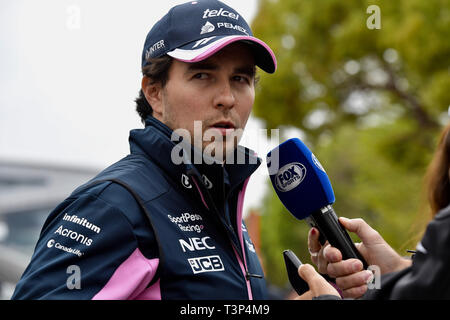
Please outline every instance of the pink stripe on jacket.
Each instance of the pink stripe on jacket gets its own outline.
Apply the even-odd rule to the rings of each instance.
[[[161,293],[159,283],[159,279],[155,284],[148,288],[145,288],[155,275],[159,263],[159,259],[149,259],[145,258],[138,248],[116,269],[116,270],[105,286],[91,299],[96,300],[137,300],[142,299],[161,300]]]

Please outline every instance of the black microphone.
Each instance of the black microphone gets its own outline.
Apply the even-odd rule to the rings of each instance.
[[[355,258],[361,260],[366,270],[368,264],[356,248],[353,242],[344,227],[339,223],[338,218],[331,205],[335,202],[335,196],[329,179],[323,167],[314,155],[299,138],[294,138],[286,141],[267,154],[267,164],[271,181],[276,192],[281,201],[291,214],[298,219],[302,220],[305,219],[311,227],[317,228],[322,236],[333,246],[341,251],[343,259]],[[322,244],[326,241],[322,240]]]

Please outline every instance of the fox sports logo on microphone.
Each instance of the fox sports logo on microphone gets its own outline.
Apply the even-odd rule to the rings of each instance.
[[[297,187],[304,179],[306,175],[306,168],[303,164],[296,162],[290,163],[283,166],[277,173],[275,177],[275,185],[278,190],[282,192],[287,192]]]

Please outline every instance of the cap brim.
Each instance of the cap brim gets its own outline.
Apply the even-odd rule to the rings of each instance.
[[[252,36],[243,36],[231,35],[233,36],[212,37],[210,41],[208,37],[203,40],[206,44],[201,47],[202,40],[199,40],[192,42],[167,53],[168,55],[177,60],[190,63],[202,61],[210,57],[225,47],[235,42],[240,41],[248,43],[254,51],[255,55],[255,64],[268,73],[274,73],[277,68],[277,63],[275,55],[268,45],[262,41]]]

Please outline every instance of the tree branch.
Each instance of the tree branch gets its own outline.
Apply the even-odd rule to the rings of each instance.
[[[396,75],[388,63],[382,62],[383,70],[388,74],[389,78],[388,83],[384,86],[377,86],[381,89],[387,90],[393,93],[401,99],[405,100],[409,105],[414,117],[418,122],[421,127],[432,128],[438,127],[438,123],[431,118],[423,106],[417,98],[412,94],[401,90],[397,85]]]

